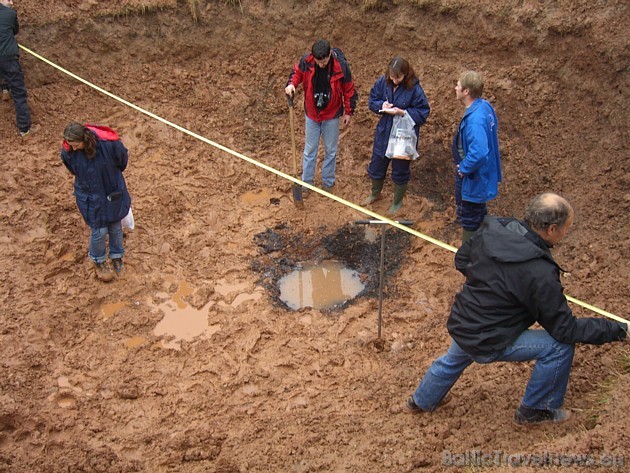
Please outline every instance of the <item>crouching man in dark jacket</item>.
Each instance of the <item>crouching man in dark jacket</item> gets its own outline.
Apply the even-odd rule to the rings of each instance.
[[[558,195],[547,193],[535,197],[528,206],[524,219],[486,217],[480,230],[458,250],[455,259],[456,268],[466,276],[464,288],[456,295],[446,327],[453,340],[448,352],[433,363],[406,405],[407,411],[417,413],[435,410],[462,373],[471,363],[512,362],[537,360],[521,403],[515,413],[515,423],[522,424],[565,421],[570,412],[562,408],[571,370],[575,343],[602,344],[626,339],[628,328],[626,324],[604,319],[574,317],[568,305],[559,276],[560,268],[551,255],[550,248],[564,238],[573,223],[574,213],[569,203]],[[544,330],[529,329],[536,321]]]

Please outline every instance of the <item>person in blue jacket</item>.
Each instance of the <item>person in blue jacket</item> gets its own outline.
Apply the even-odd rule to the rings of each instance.
[[[391,216],[401,208],[410,178],[410,160],[402,159],[390,159],[385,156],[395,115],[402,116],[408,114],[415,123],[414,131],[419,138],[419,129],[426,121],[430,112],[430,107],[424,91],[421,86],[418,78],[408,61],[400,57],[394,57],[389,63],[385,74],[377,79],[371,90],[369,98],[369,108],[372,112],[382,115],[376,127],[371,160],[367,171],[372,183],[370,196],[362,203],[368,205],[381,198],[381,192],[383,188],[388,167],[392,162],[392,172],[391,177],[394,184],[394,196],[393,203],[388,212]]]
[[[110,281],[115,277],[107,263],[106,248],[106,239],[109,234],[109,256],[116,274],[120,274],[124,268],[123,260],[124,250],[121,220],[128,214],[131,204],[131,199],[123,175],[128,163],[128,152],[115,131],[105,126],[84,125],[72,121],[66,128],[63,135],[64,140],[61,152],[61,159],[68,170],[75,176],[74,193],[79,210],[84,220],[91,230],[89,246],[89,256],[95,264],[97,277],[103,281]]]
[[[455,168],[455,194],[457,217],[462,227],[462,243],[469,239],[481,225],[487,213],[487,202],[498,196],[498,185],[502,178],[498,134],[498,120],[492,105],[486,100],[482,98],[484,82],[481,76],[475,71],[466,71],[460,76],[455,89],[457,99],[465,105],[466,109],[453,140],[452,151]]]

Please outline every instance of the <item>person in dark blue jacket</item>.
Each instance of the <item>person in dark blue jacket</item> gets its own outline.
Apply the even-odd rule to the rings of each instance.
[[[498,137],[498,120],[492,105],[486,100],[481,98],[485,82],[476,71],[467,71],[461,75],[455,88],[457,98],[465,105],[466,109],[453,141],[452,150],[455,168],[455,193],[457,217],[462,227],[462,243],[472,236],[482,223],[487,212],[487,202],[498,196],[498,184],[502,178]]]
[[[408,412],[419,413],[435,410],[467,367],[474,362],[479,363],[536,361],[520,405],[515,412],[514,421],[518,424],[534,424],[546,422],[560,422],[568,419],[570,412],[562,408],[569,380],[576,343],[599,344],[627,340],[628,325],[624,322],[592,317],[575,318],[568,304],[560,278],[560,268],[553,258],[550,249],[564,238],[574,221],[574,210],[565,199],[556,194],[546,193],[534,198],[527,207],[523,221],[512,218],[486,217],[480,229],[458,249],[454,266],[467,277],[463,288],[456,296],[447,323],[452,342],[446,354],[434,361],[405,407]],[[541,328],[531,329],[536,322]]]
[[[19,24],[16,11],[12,8],[13,3],[12,0],[0,0],[0,79],[2,83],[3,97],[5,96],[4,91],[8,91],[13,98],[16,115],[16,120],[20,135],[24,136],[28,134],[31,128],[31,119],[30,110],[27,101],[27,91],[24,80],[24,75],[19,63],[19,51],[18,44],[15,38],[19,31]]]
[[[391,216],[401,208],[410,178],[410,159],[389,159],[386,154],[394,117],[408,114],[414,121],[416,138],[419,138],[419,129],[426,121],[430,112],[430,107],[424,91],[421,86],[418,78],[408,61],[400,57],[395,57],[389,62],[386,74],[377,79],[371,90],[369,98],[369,110],[382,116],[376,126],[371,161],[367,170],[372,183],[371,193],[362,205],[368,205],[381,198],[381,192],[383,188],[388,167],[392,162],[392,173],[391,177],[395,187],[393,203],[388,212]]]
[[[96,276],[103,281],[110,281],[115,277],[107,264],[106,249],[106,239],[109,234],[109,254],[114,270],[118,274],[124,269],[123,258],[124,252],[121,220],[129,213],[131,200],[123,175],[128,163],[128,152],[115,131],[107,127],[91,125],[82,125],[73,121],[66,128],[63,135],[64,140],[61,152],[61,159],[68,170],[75,176],[74,191],[77,205],[84,220],[91,230],[89,249],[89,255],[96,265]]]

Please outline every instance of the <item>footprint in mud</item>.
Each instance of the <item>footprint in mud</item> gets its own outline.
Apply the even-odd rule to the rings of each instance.
[[[60,407],[64,409],[72,409],[76,406],[78,402],[76,398],[72,393],[68,392],[64,392],[62,393],[58,393],[55,400],[56,404]]]

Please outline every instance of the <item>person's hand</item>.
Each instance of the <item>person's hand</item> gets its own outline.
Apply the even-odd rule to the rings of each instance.
[[[384,101],[382,107],[383,110],[389,109],[393,108],[393,104],[389,103],[388,101]]]
[[[457,172],[460,178],[463,178],[464,176],[460,171],[460,167],[459,163],[456,167]]]
[[[293,97],[295,93],[295,87],[293,84],[289,84],[285,89],[285,94],[291,97]]]
[[[349,125],[351,121],[351,115],[344,115],[343,118],[342,123],[344,128],[348,126],[350,126]]]

